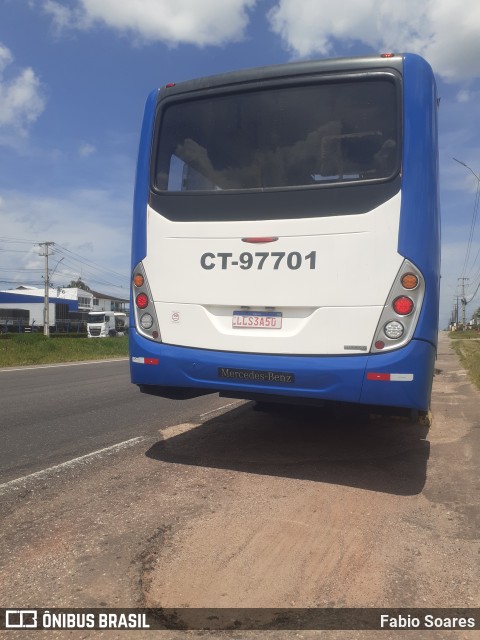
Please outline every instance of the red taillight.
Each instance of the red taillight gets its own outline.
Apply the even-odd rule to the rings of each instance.
[[[278,240],[278,237],[247,237],[242,239],[243,242],[257,244],[274,242]]]
[[[149,301],[147,295],[143,293],[141,293],[137,295],[136,300],[136,305],[141,309],[145,309],[148,305]]]
[[[393,305],[392,305],[395,312],[400,315],[409,315],[413,311],[414,305],[413,301],[408,297],[404,296],[400,296],[394,300]]]

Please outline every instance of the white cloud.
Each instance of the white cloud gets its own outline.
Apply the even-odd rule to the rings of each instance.
[[[0,141],[11,136],[11,127],[18,133],[25,135],[29,126],[36,120],[43,111],[45,106],[45,99],[42,93],[40,81],[31,68],[20,69],[15,77],[5,78],[5,72],[14,60],[10,50],[0,44]]]
[[[80,157],[86,157],[90,156],[96,152],[96,148],[92,144],[86,143],[82,143],[79,148],[78,152]]]
[[[119,293],[118,285],[124,286],[127,292],[129,279],[131,207],[130,200],[108,190],[92,189],[74,189],[54,196],[38,195],[34,198],[25,193],[13,190],[2,190],[0,212],[3,222],[0,235],[0,278],[20,283],[30,278],[30,282],[39,282],[40,275],[31,274],[24,269],[43,267],[44,261],[39,255],[38,242],[51,241],[81,256],[86,262],[101,265],[105,270],[93,268],[70,256],[66,256],[56,272],[55,283],[59,284],[79,275],[92,287],[107,292]],[[116,278],[106,270],[112,270],[125,276]],[[54,265],[63,254],[58,254],[51,260]],[[0,284],[0,290],[8,287],[4,284]],[[106,283],[116,285],[110,288]],[[15,244],[14,239],[21,241]],[[99,280],[97,285],[92,283]]]
[[[12,62],[13,58],[11,53],[8,48],[0,44],[0,73]]]
[[[480,75],[480,3],[476,0],[464,0],[460,5],[450,0],[404,0],[400,3],[386,2],[382,0],[350,0],[337,4],[324,0],[282,0],[268,13],[272,30],[280,35],[294,55],[302,57],[318,54],[327,56],[336,55],[335,44],[337,40],[360,42],[378,51],[412,52],[421,54],[430,62],[437,73],[449,81],[463,80]]]
[[[162,41],[172,45],[186,43],[200,46],[221,44],[242,39],[248,22],[248,10],[254,6],[257,0],[179,0],[130,0],[126,3],[115,0],[77,0],[77,5],[72,9],[68,9],[55,0],[46,0],[43,7],[54,19],[56,26],[60,28],[70,27],[83,28],[91,27],[96,23],[102,23],[111,28],[128,33],[148,42]]]
[[[465,103],[470,102],[472,98],[472,94],[470,90],[466,89],[463,89],[458,92],[457,97],[457,102],[461,103]]]
[[[68,28],[71,24],[73,13],[72,9],[61,5],[54,0],[45,0],[43,9],[44,8],[45,12],[49,14],[53,17],[55,25],[60,29]]]

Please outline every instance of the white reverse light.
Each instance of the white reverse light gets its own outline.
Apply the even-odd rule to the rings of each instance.
[[[153,325],[153,316],[148,313],[146,313],[142,315],[140,319],[140,323],[143,329],[147,330],[151,328]]]
[[[388,339],[397,339],[401,338],[404,332],[404,326],[400,322],[396,321],[391,321],[386,324],[384,328],[384,332]]]

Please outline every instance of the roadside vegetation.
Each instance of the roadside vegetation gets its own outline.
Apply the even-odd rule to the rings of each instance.
[[[475,385],[480,389],[480,332],[470,331],[462,332],[458,331],[450,333],[452,347],[459,356],[462,364],[464,366]]]
[[[0,336],[0,367],[22,366],[81,361],[128,357],[128,336],[109,338],[88,339],[87,337],[77,337],[77,335],[53,335],[49,337],[37,334],[9,334]]]

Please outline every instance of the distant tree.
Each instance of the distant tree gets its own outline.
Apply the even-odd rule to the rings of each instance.
[[[79,277],[77,280],[73,280],[66,286],[69,288],[76,288],[84,290],[90,292],[91,290],[89,286]]]

